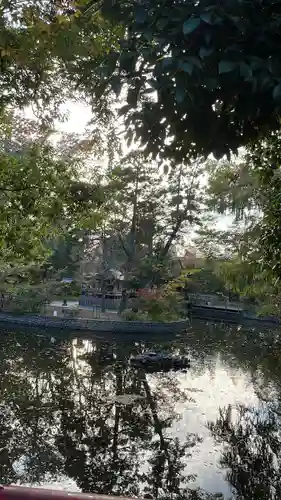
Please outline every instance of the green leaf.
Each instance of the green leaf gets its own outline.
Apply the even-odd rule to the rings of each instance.
[[[207,13],[204,13],[200,15],[200,19],[204,21],[204,22],[208,24],[212,24],[212,16],[210,12],[209,13],[205,12]]]
[[[131,88],[128,90],[127,97],[127,101],[130,106],[135,107],[137,105],[138,93],[139,93],[137,88]]]
[[[193,32],[200,24],[200,18],[192,18],[184,22],[183,27],[183,32],[186,36],[187,35]]]
[[[218,25],[223,23],[223,18],[217,15],[215,15],[213,19],[213,23],[214,25]]]
[[[153,89],[158,90],[159,86],[159,84],[157,80],[152,78],[148,80],[147,81],[147,82]]]
[[[121,89],[122,87],[121,80],[120,76],[116,75],[113,75],[110,82],[111,84],[111,86],[117,97],[120,95]]]
[[[207,30],[204,34],[204,39],[206,44],[209,45],[211,41],[212,37],[212,35],[211,30]]]
[[[171,57],[166,57],[162,59],[162,66],[163,68],[167,68],[167,67],[172,65],[173,63],[173,58]]]
[[[177,195],[173,197],[172,200],[172,205],[175,206],[183,202],[183,196],[181,195]]]
[[[281,97],[281,83],[280,83],[276,86],[275,87],[273,91],[273,98],[276,99],[280,99]]]
[[[189,62],[196,66],[200,69],[202,69],[202,63],[199,58],[194,56],[191,56],[187,58]]]
[[[190,75],[192,74],[194,67],[194,65],[192,63],[188,62],[179,61],[179,68]]]
[[[108,66],[111,72],[113,73],[116,67],[117,62],[119,55],[118,53],[113,51],[108,57]]]
[[[168,164],[164,164],[163,170],[165,175],[167,175],[169,172],[169,165]]]
[[[232,20],[235,25],[236,23],[236,25],[240,23],[240,18],[237,16],[230,15],[227,17]]]
[[[231,72],[236,68],[237,64],[236,62],[224,60],[219,62],[219,74],[221,74]]]
[[[130,111],[131,107],[129,104],[125,104],[127,105],[122,106],[119,111],[119,114],[122,116],[124,116]]]
[[[199,54],[201,58],[203,58],[207,57],[213,53],[213,48],[210,48],[203,46],[200,49]]]
[[[135,19],[137,24],[141,24],[145,23],[145,22],[147,18],[147,11],[142,7],[138,7],[136,10]]]
[[[126,136],[127,142],[127,146],[130,147],[132,143],[133,139],[133,133],[132,129],[129,129],[127,133],[127,138]]]
[[[250,64],[253,70],[264,68],[266,67],[266,62],[262,59],[258,57],[252,56],[250,59]]]
[[[179,104],[183,102],[185,98],[185,88],[181,86],[177,86],[176,90],[175,99],[176,97],[176,102]]]
[[[215,90],[213,89],[217,88],[218,84],[218,80],[215,78],[207,78],[206,81],[206,85],[209,90]]]
[[[143,32],[143,36],[147,41],[151,42],[153,38],[153,35],[151,31],[147,29],[144,29]]]
[[[268,75],[263,77],[260,83],[262,89],[263,88],[270,87],[271,85],[271,79]]]
[[[155,89],[151,87],[149,88],[148,88],[142,91],[142,94],[150,94],[155,92]]]
[[[157,29],[159,30],[163,30],[167,26],[169,21],[168,22],[168,18],[164,17],[159,19],[158,20],[156,24]]]
[[[252,67],[247,64],[243,62],[241,63],[240,64],[240,75],[244,77],[245,80],[251,79],[251,78],[253,74]]]
[[[121,55],[120,58],[120,68],[126,71],[132,71],[133,64],[134,52],[124,50]]]
[[[105,92],[107,87],[107,83],[106,82],[102,82],[102,83],[99,84],[101,85],[97,85],[95,89],[95,94],[97,97],[101,97]]]

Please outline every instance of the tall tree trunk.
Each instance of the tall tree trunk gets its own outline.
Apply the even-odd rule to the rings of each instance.
[[[128,296],[126,292],[129,289],[128,284],[130,275],[133,269],[133,266],[135,262],[136,247],[137,231],[137,218],[138,200],[139,178],[139,167],[138,165],[136,172],[135,189],[134,193],[133,206],[133,211],[130,231],[128,239],[129,239],[128,244],[126,246],[120,234],[119,238],[126,256],[127,260],[125,267],[124,280],[125,284],[125,288],[121,301],[119,309],[119,313],[122,313],[127,307],[128,300]]]
[[[170,248],[174,241],[177,236],[178,232],[180,229],[184,218],[182,213],[180,211],[180,200],[182,181],[182,166],[181,164],[178,178],[177,191],[177,196],[178,198],[176,206],[176,221],[171,234],[168,239],[161,254],[162,258],[166,257],[170,249]]]
[[[131,226],[129,237],[129,250],[127,264],[126,268],[127,280],[133,268],[133,265],[135,261],[136,249],[137,226],[137,216],[138,200],[139,178],[139,167],[137,167],[136,174],[135,187],[133,203],[133,210]]]
[[[153,419],[155,432],[158,434],[160,443],[160,448],[165,454],[166,459],[169,465],[170,465],[170,458],[167,444],[163,435],[163,427],[159,419],[157,411],[157,406],[155,401],[153,398],[148,382],[147,383],[145,372],[143,372],[142,375],[142,381],[145,391],[148,403],[150,407]]]
[[[101,311],[103,314],[106,310],[105,297],[106,293],[105,286],[106,264],[106,243],[104,231],[103,230],[102,237],[102,260],[101,287]]]
[[[177,221],[173,229],[171,234],[168,239],[163,249],[160,254],[161,258],[165,258],[167,255],[171,247],[171,246],[176,238],[179,231],[183,222],[183,217],[180,217]]]

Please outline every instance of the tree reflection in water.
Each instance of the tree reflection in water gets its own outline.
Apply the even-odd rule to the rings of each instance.
[[[273,500],[281,498],[281,460],[280,417],[269,409],[260,408],[258,411],[253,408],[240,407],[236,409],[236,416],[234,422],[231,417],[233,408],[229,407],[220,411],[220,416],[215,423],[210,423],[210,428],[217,441],[224,444],[224,449],[221,460],[221,465],[227,469],[227,478],[229,482],[235,489],[233,498],[247,500]]]
[[[18,333],[2,333],[0,351],[0,482],[38,483],[60,481],[63,476],[71,477],[82,490],[119,495],[146,496],[163,500],[213,500],[220,497],[200,490],[192,490],[192,476],[188,476],[184,470],[200,437],[187,431],[183,439],[176,438],[173,427],[181,417],[176,410],[178,403],[188,402],[190,393],[172,373],[148,375],[142,371],[131,368],[126,361],[131,355],[153,348],[153,344],[147,345],[118,342],[112,345],[75,339],[53,339],[49,336]],[[217,354],[229,370],[243,370],[249,377],[260,402],[258,408],[241,406],[222,408],[216,421],[210,423],[209,428],[214,438],[222,447],[221,466],[233,490],[232,500],[273,500],[281,498],[280,460],[281,456],[281,398],[280,393],[281,365],[280,361],[281,341],[274,331],[260,337],[256,331],[208,325],[194,326],[187,341],[179,339],[167,342],[171,351],[180,354],[193,353],[193,373],[200,375],[207,369],[213,371]],[[167,346],[158,344],[156,348],[166,350]]]
[[[255,328],[249,331],[245,329],[225,326],[221,328],[216,326],[215,337],[207,338],[206,331],[198,332],[194,339],[196,343],[195,348],[199,339],[201,348],[199,356],[205,359],[206,353],[219,352],[221,356],[230,367],[242,369],[249,375],[259,401],[259,408],[241,405],[234,407],[220,408],[218,419],[214,422],[210,422],[209,427],[216,442],[223,445],[223,450],[220,464],[226,472],[226,477],[233,489],[232,499],[243,500],[276,500],[281,498],[281,383],[281,340],[280,331],[269,331],[259,333]]]
[[[109,349],[104,344],[79,341],[66,341],[28,334],[2,333],[0,356],[0,459],[1,483],[36,483],[50,480],[59,480],[63,474],[73,478],[82,491],[137,496],[144,494],[163,499],[211,499],[215,497],[200,490],[191,490],[188,486],[191,477],[185,475],[183,470],[194,446],[200,440],[197,435],[187,433],[183,442],[168,432],[178,416],[175,410],[177,402],[187,400],[188,394],[179,385],[177,379],[170,374],[150,376],[141,371],[133,369],[125,361],[133,350],[140,353],[144,347],[118,344]]]

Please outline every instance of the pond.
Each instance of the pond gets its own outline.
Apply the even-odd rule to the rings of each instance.
[[[73,335],[65,336],[52,336],[44,332],[1,331],[0,345],[0,482],[4,484],[21,484],[88,492],[165,499],[212,500],[220,498],[264,500],[281,498],[281,338],[278,331],[260,331],[233,326],[218,325],[197,322],[187,332],[177,337],[144,340],[121,337],[110,342]],[[128,365],[130,355],[153,349],[191,357],[191,368],[185,371],[147,374]]]

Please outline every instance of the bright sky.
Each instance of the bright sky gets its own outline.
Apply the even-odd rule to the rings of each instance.
[[[62,112],[66,112],[69,113],[69,119],[65,122],[57,122],[56,125],[57,129],[66,132],[74,133],[72,132],[81,133],[84,131],[87,124],[92,117],[91,107],[81,103],[73,103],[65,104],[61,107]]]
[[[57,121],[55,122],[55,126],[57,130],[62,132],[77,133],[83,133],[88,123],[92,116],[91,108],[85,104],[73,102],[69,102],[62,105],[60,109],[62,113],[68,113],[68,118],[65,122]],[[27,118],[31,119],[35,118],[32,107],[27,107],[24,112]]]

